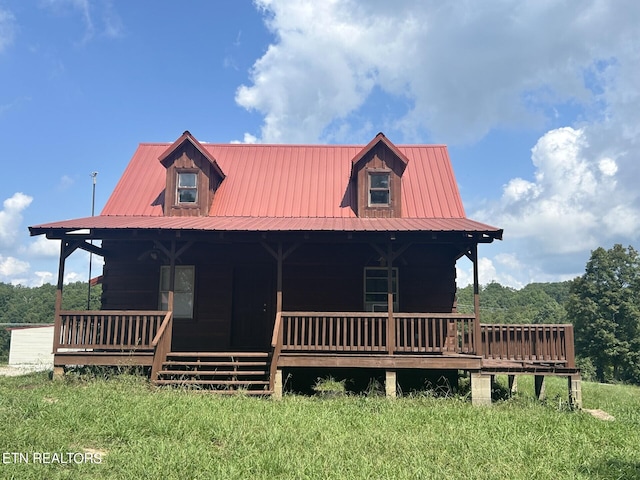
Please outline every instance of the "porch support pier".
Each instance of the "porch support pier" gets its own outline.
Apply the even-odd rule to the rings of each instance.
[[[471,372],[471,393],[472,405],[477,406],[491,406],[491,397],[492,375],[478,372]]]

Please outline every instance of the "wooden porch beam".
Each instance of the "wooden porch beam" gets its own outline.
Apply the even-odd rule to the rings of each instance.
[[[167,249],[160,241],[154,241],[154,246],[163,252],[168,259],[174,261],[178,259],[183,253],[193,245],[194,241],[188,241],[177,251],[175,251],[175,240],[172,240],[171,243],[173,250]]]
[[[76,242],[76,249],[79,248],[83,250],[97,255],[103,257],[105,257],[106,253],[103,248],[87,242],[83,240],[84,241]]]
[[[260,242],[262,246],[266,249],[268,253],[272,255],[276,261],[282,256],[282,260],[284,260],[294,251],[300,246],[299,242],[293,244],[283,253],[279,251],[274,250],[270,245],[265,242]],[[283,247],[282,246],[282,242],[278,242],[279,248]]]
[[[394,261],[408,249],[414,242],[410,242],[405,244],[401,247],[395,252],[391,249],[386,252],[378,245],[374,243],[370,243],[371,247],[384,258],[387,263],[390,263]]]

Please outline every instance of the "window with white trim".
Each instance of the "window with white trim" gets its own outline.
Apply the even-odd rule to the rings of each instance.
[[[369,187],[368,204],[370,207],[387,206],[391,205],[390,198],[390,172],[369,172]]]
[[[173,313],[173,317],[177,319],[192,319],[194,307],[194,280],[195,266],[175,266],[174,306]],[[169,306],[168,302],[169,298],[170,284],[170,266],[161,266],[160,273],[159,302],[159,310],[168,310]]]
[[[364,272],[364,307],[365,311],[384,312],[388,311],[388,287],[387,283],[388,275],[388,269],[385,267],[365,267]],[[392,270],[392,279],[393,307],[394,311],[398,311],[398,269],[394,267]]]
[[[177,188],[176,197],[177,203],[184,204],[196,203],[198,199],[197,178],[197,173],[193,172],[177,172]]]

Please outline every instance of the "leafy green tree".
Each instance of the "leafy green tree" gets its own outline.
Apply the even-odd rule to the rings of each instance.
[[[480,315],[482,323],[513,323],[517,324],[542,323],[566,323],[566,312],[564,306],[568,298],[570,282],[542,283],[532,283],[518,290],[493,282],[480,287]],[[458,311],[462,313],[473,313],[473,286],[468,286],[458,290]]]
[[[585,274],[573,281],[567,309],[569,319],[575,326],[575,339],[577,354],[589,358],[595,367],[597,378],[601,381],[626,381],[640,384],[640,257],[637,251],[632,247],[625,248],[617,243],[612,249],[599,248],[593,251],[587,264]]]
[[[0,323],[6,324],[29,323],[54,323],[56,287],[50,284],[46,284],[33,288],[0,283]],[[88,286],[86,282],[77,282],[64,285],[63,292],[63,303],[62,308],[68,310],[87,310]],[[10,334],[6,328],[0,326],[0,362],[7,360],[8,355]],[[101,285],[97,285],[91,288],[90,297],[90,309],[95,310],[100,309]]]

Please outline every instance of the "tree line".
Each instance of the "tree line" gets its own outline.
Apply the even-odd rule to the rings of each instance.
[[[29,323],[40,324],[53,323],[54,319],[56,288],[52,283],[33,288],[16,285],[7,284],[0,282],[0,334],[0,361],[7,361],[10,341],[10,333],[7,329],[7,324],[22,324]],[[90,309],[100,309],[101,285],[91,287],[90,300],[87,282],[76,282],[64,285],[63,309],[70,310],[86,310],[88,299]]]
[[[482,323],[570,323],[574,325],[575,343],[578,365],[581,369],[584,377],[607,382],[619,381],[640,384],[640,255],[632,246],[624,247],[618,243],[610,249],[598,248],[593,251],[582,276],[566,282],[548,283],[532,283],[519,290],[493,283],[480,287],[480,315]],[[473,286],[468,286],[458,291],[458,310],[463,313],[473,312]]]
[[[482,323],[517,323],[521,324],[570,323],[574,325],[577,360],[584,377],[610,382],[619,381],[640,384],[640,256],[634,248],[617,244],[610,249],[598,248],[592,252],[583,275],[571,281],[547,283],[532,283],[519,290],[493,282],[480,287],[480,315]],[[0,283],[0,323],[53,323],[55,293],[55,286],[48,284],[35,288],[16,286]],[[82,310],[87,308],[87,283],[78,282],[65,286],[63,309]],[[473,286],[458,289],[457,310],[463,313],[473,313]],[[8,354],[9,335],[5,328],[0,328],[0,359],[6,359]],[[99,309],[101,290],[99,285],[91,289],[90,309]]]

